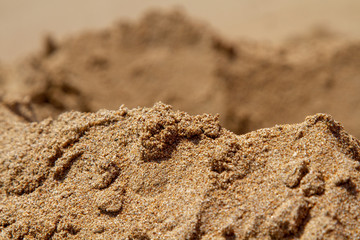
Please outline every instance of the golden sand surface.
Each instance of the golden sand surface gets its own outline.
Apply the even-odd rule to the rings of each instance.
[[[360,237],[360,209],[359,198],[360,170],[359,141],[350,135],[330,115],[320,114],[307,117],[303,123],[290,125],[279,125],[239,136],[221,127],[217,117],[206,114],[194,116],[173,109],[168,105],[157,103],[151,108],[137,108],[130,110],[122,106],[118,111],[101,110],[95,113],[70,112],[62,114],[56,119],[47,119],[38,123],[27,123],[1,119],[0,184],[0,236],[4,239],[325,239],[356,239]]]

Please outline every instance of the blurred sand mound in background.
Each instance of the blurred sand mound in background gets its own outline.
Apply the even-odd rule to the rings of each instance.
[[[307,115],[323,112],[331,114],[345,125],[349,132],[360,137],[360,108],[356,108],[360,101],[358,90],[360,86],[360,42],[345,39],[324,29],[319,29],[290,39],[278,47],[247,40],[231,42],[205,25],[194,21],[183,13],[178,11],[166,12],[153,11],[148,13],[138,22],[120,22],[111,27],[98,31],[80,33],[60,42],[50,37],[46,38],[43,50],[28,57],[15,66],[0,66],[1,99],[8,108],[20,115],[27,121],[38,121],[50,116],[56,117],[59,113],[70,110],[95,111],[101,108],[116,109],[122,104],[130,107],[149,106],[160,100],[192,114],[206,113],[220,113],[222,125],[237,133],[244,133],[249,131],[282,123],[299,122]]]

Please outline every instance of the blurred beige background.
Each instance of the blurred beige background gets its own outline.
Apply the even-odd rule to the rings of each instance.
[[[325,1],[303,0],[299,1],[279,0],[229,0],[225,1],[215,0],[151,0],[128,0],[79,0],[75,1],[65,0],[59,1],[37,0],[18,0],[14,1],[6,0],[0,0],[0,61],[11,62],[23,56],[39,47],[42,37],[49,32],[60,39],[80,30],[93,29],[104,27],[120,19],[126,19],[135,20],[145,11],[150,8],[164,8],[181,7],[194,18],[208,23],[219,32],[230,38],[235,39],[241,37],[276,43],[293,34],[300,33],[317,26],[325,26],[350,37],[360,38],[360,0],[329,0]]]

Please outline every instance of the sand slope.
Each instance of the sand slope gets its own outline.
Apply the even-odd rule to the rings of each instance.
[[[124,107],[114,111],[102,110],[95,113],[67,112],[54,120],[50,119],[37,123],[10,122],[0,141],[2,148],[0,152],[0,236],[5,239],[222,239],[355,239],[360,237],[360,207],[359,200],[360,168],[359,141],[345,132],[342,126],[328,115],[320,114],[308,117],[300,124],[275,126],[238,136],[221,127],[217,116],[208,115],[192,116],[186,113],[172,110],[170,106],[158,103],[151,108],[138,108],[130,110]],[[5,120],[0,118],[2,127]]]

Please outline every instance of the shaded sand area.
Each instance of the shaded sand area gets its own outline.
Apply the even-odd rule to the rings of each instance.
[[[195,116],[172,110],[170,106],[158,103],[151,108],[138,108],[130,110],[124,107],[114,111],[102,110],[95,113],[70,112],[62,114],[55,120],[47,119],[38,123],[25,123],[9,118],[13,115],[2,108],[0,119],[1,123],[0,182],[0,236],[4,239],[253,239],[355,239],[360,237],[360,207],[359,200],[360,168],[359,141],[346,133],[342,126],[328,115],[320,114],[307,117],[303,123],[291,125],[280,125],[239,136],[219,126],[218,117],[206,114]]]

